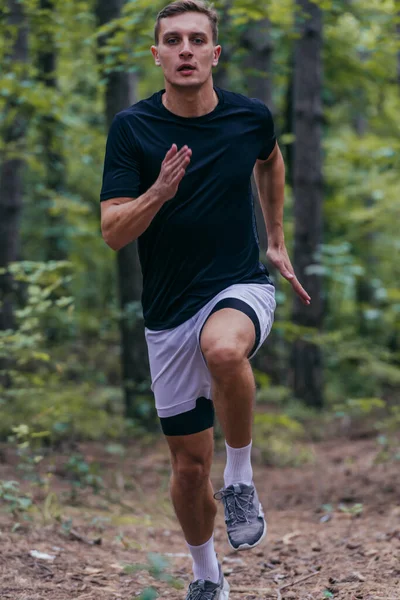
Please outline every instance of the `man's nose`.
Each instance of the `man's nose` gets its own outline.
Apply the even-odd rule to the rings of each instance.
[[[180,56],[193,56],[193,54],[192,50],[190,46],[190,43],[188,39],[184,39],[180,51]]]

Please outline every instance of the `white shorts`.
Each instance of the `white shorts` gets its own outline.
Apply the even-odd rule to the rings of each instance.
[[[258,318],[259,332],[256,327],[257,346],[253,350],[250,356],[254,356],[269,334],[273,323],[276,305],[275,298],[275,288],[268,284],[235,284],[223,290],[212,299],[193,316],[182,324],[174,328],[160,331],[145,329],[146,338],[148,349],[152,384],[151,388],[155,396],[156,407],[159,418],[164,418],[174,416],[191,410],[196,407],[196,399],[203,397],[211,399],[211,376],[200,347],[200,333],[206,321],[216,304],[222,300],[234,298],[245,303]]]

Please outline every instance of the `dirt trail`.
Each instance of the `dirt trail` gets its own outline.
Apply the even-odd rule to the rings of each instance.
[[[222,511],[220,506],[215,536],[217,551],[231,586],[231,600],[322,600],[329,598],[348,600],[400,600],[400,490],[399,463],[374,464],[377,448],[374,440],[352,442],[337,440],[314,445],[315,464],[296,469],[255,467],[255,481],[267,515],[269,531],[266,544],[251,551],[233,553],[227,544]],[[148,586],[155,588],[163,599],[182,600],[191,577],[191,563],[168,498],[169,463],[164,444],[161,440],[157,447],[141,452],[136,448],[130,449],[122,464],[98,447],[90,444],[83,448],[86,458],[100,461],[116,502],[112,503],[99,496],[82,491],[77,507],[63,506],[64,534],[59,522],[41,525],[39,516],[30,524],[12,532],[13,523],[10,516],[0,513],[0,600],[132,600]],[[170,562],[167,571],[182,582],[183,589],[175,589],[170,583],[154,579],[147,570],[124,569],[124,564],[147,563],[148,552],[167,555]],[[216,489],[220,488],[223,463],[223,454],[216,456],[212,477]],[[15,470],[8,460],[0,468],[0,479],[15,479]],[[31,557],[31,549],[55,556],[51,561]],[[52,485],[59,495],[65,486],[61,476],[56,476]],[[86,543],[101,536],[101,545]]]

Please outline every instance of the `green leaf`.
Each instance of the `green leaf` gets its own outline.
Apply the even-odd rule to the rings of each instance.
[[[158,593],[154,588],[150,587],[151,588],[146,588],[138,597],[139,600],[156,600],[158,597]]]

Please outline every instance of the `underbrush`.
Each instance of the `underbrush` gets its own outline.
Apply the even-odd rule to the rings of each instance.
[[[323,411],[307,406],[293,396],[289,387],[271,385],[269,377],[265,374],[255,372],[258,385],[253,433],[253,444],[262,463],[268,465],[281,467],[288,466],[296,467],[314,461],[313,444],[330,439],[344,438],[353,439],[368,437],[375,438],[377,445],[377,460],[400,460],[400,409],[396,402],[379,398],[350,398],[331,401]]]

